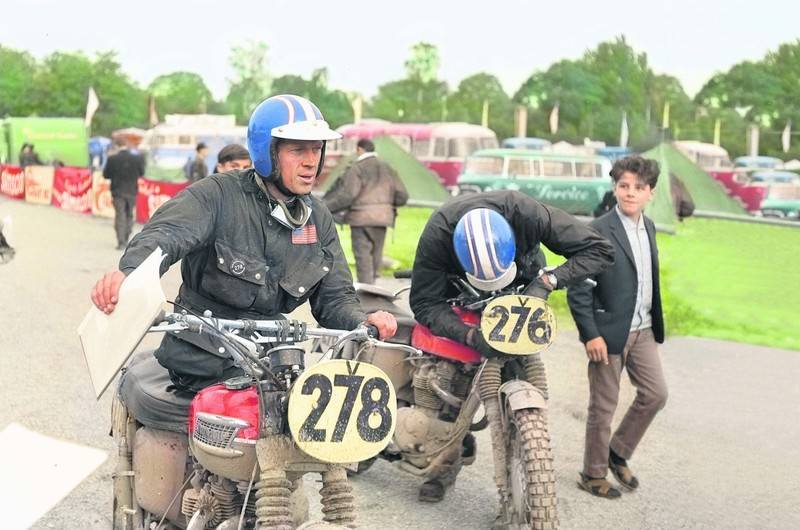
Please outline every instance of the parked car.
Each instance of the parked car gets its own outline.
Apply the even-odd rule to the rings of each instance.
[[[760,213],[765,217],[774,217],[795,220],[800,220],[800,184],[793,184],[777,183],[768,186],[765,196],[760,205]]]
[[[548,153],[534,150],[516,149],[486,149],[477,151],[466,159],[463,172],[458,178],[459,193],[476,192],[503,189],[519,190],[542,202],[562,209],[572,214],[591,215],[607,191],[611,191],[611,180],[608,175],[611,167],[610,161],[606,157]]]

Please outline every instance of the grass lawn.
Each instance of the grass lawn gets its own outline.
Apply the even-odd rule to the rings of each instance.
[[[794,319],[800,298],[800,229],[729,221],[689,218],[678,225],[678,235],[658,234],[658,241],[661,270],[662,295],[668,334],[702,336],[790,349],[800,350],[800,327]],[[412,267],[418,238],[432,210],[419,208],[402,208],[395,229],[388,231],[385,254],[398,261],[401,270]],[[557,291],[550,299],[562,328],[575,328],[568,310],[564,291]],[[350,248],[349,228],[340,226],[339,235],[352,270],[354,262]],[[555,265],[564,259],[548,252],[548,263]]]

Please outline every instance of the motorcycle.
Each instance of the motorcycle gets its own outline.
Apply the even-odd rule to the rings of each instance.
[[[388,444],[396,423],[396,395],[389,378],[373,365],[338,358],[345,344],[359,344],[362,350],[373,346],[415,354],[414,348],[377,341],[375,328],[362,326],[352,331],[312,328],[299,321],[265,320],[228,320],[213,318],[208,310],[202,317],[184,312],[164,314],[148,331],[212,336],[221,354],[229,354],[245,375],[233,377],[191,395],[173,388],[167,370],[159,365],[150,351],[135,355],[124,371],[112,407],[112,432],[119,452],[113,478],[113,528],[142,530],[155,528],[284,530],[295,528],[355,528],[356,510],[345,466],[373,457]],[[308,522],[308,503],[302,490],[302,477],[307,473],[320,473],[323,522]],[[304,350],[298,343],[317,337],[326,337],[334,341],[321,361],[306,368]]]
[[[494,466],[494,478],[500,498],[500,509],[493,528],[526,528],[549,529],[558,527],[555,479],[547,419],[548,385],[541,354],[556,338],[556,320],[545,300],[520,294],[513,290],[482,295],[461,278],[453,275],[450,279],[462,294],[447,302],[467,325],[480,327],[488,344],[505,355],[487,360],[468,346],[446,338],[436,336],[397,303],[402,290],[394,293],[373,285],[355,284],[363,308],[368,311],[380,309],[393,313],[398,321],[398,332],[392,340],[423,350],[423,356],[407,358],[396,350],[379,347],[363,353],[358,360],[376,365],[389,376],[398,396],[397,426],[392,441],[378,456],[393,462],[403,470],[427,480],[434,478],[453,481],[461,465],[471,465],[475,458],[475,441],[471,433],[489,427],[491,436]],[[372,464],[373,459],[360,463],[357,473],[365,472]],[[481,420],[472,421],[482,404],[485,412]],[[410,278],[410,272],[395,273],[397,278]]]

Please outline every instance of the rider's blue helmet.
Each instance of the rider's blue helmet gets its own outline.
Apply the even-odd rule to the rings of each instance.
[[[515,237],[511,226],[501,214],[488,208],[476,208],[465,213],[457,224],[453,236],[453,243],[456,255],[471,285],[482,291],[497,291],[507,286],[516,278],[517,268],[514,260],[516,251]]]
[[[339,133],[331,129],[318,108],[310,101],[302,97],[294,95],[276,95],[265,100],[255,109],[250,118],[247,137],[248,147],[255,170],[262,177],[270,181],[278,181],[277,144],[279,139],[297,140],[323,141],[322,155],[317,172],[318,177],[324,163],[325,141],[342,138]]]

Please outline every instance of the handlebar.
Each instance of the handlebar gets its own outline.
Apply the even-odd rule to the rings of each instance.
[[[397,279],[410,279],[412,276],[412,271],[410,270],[398,270],[393,273],[393,277]]]

